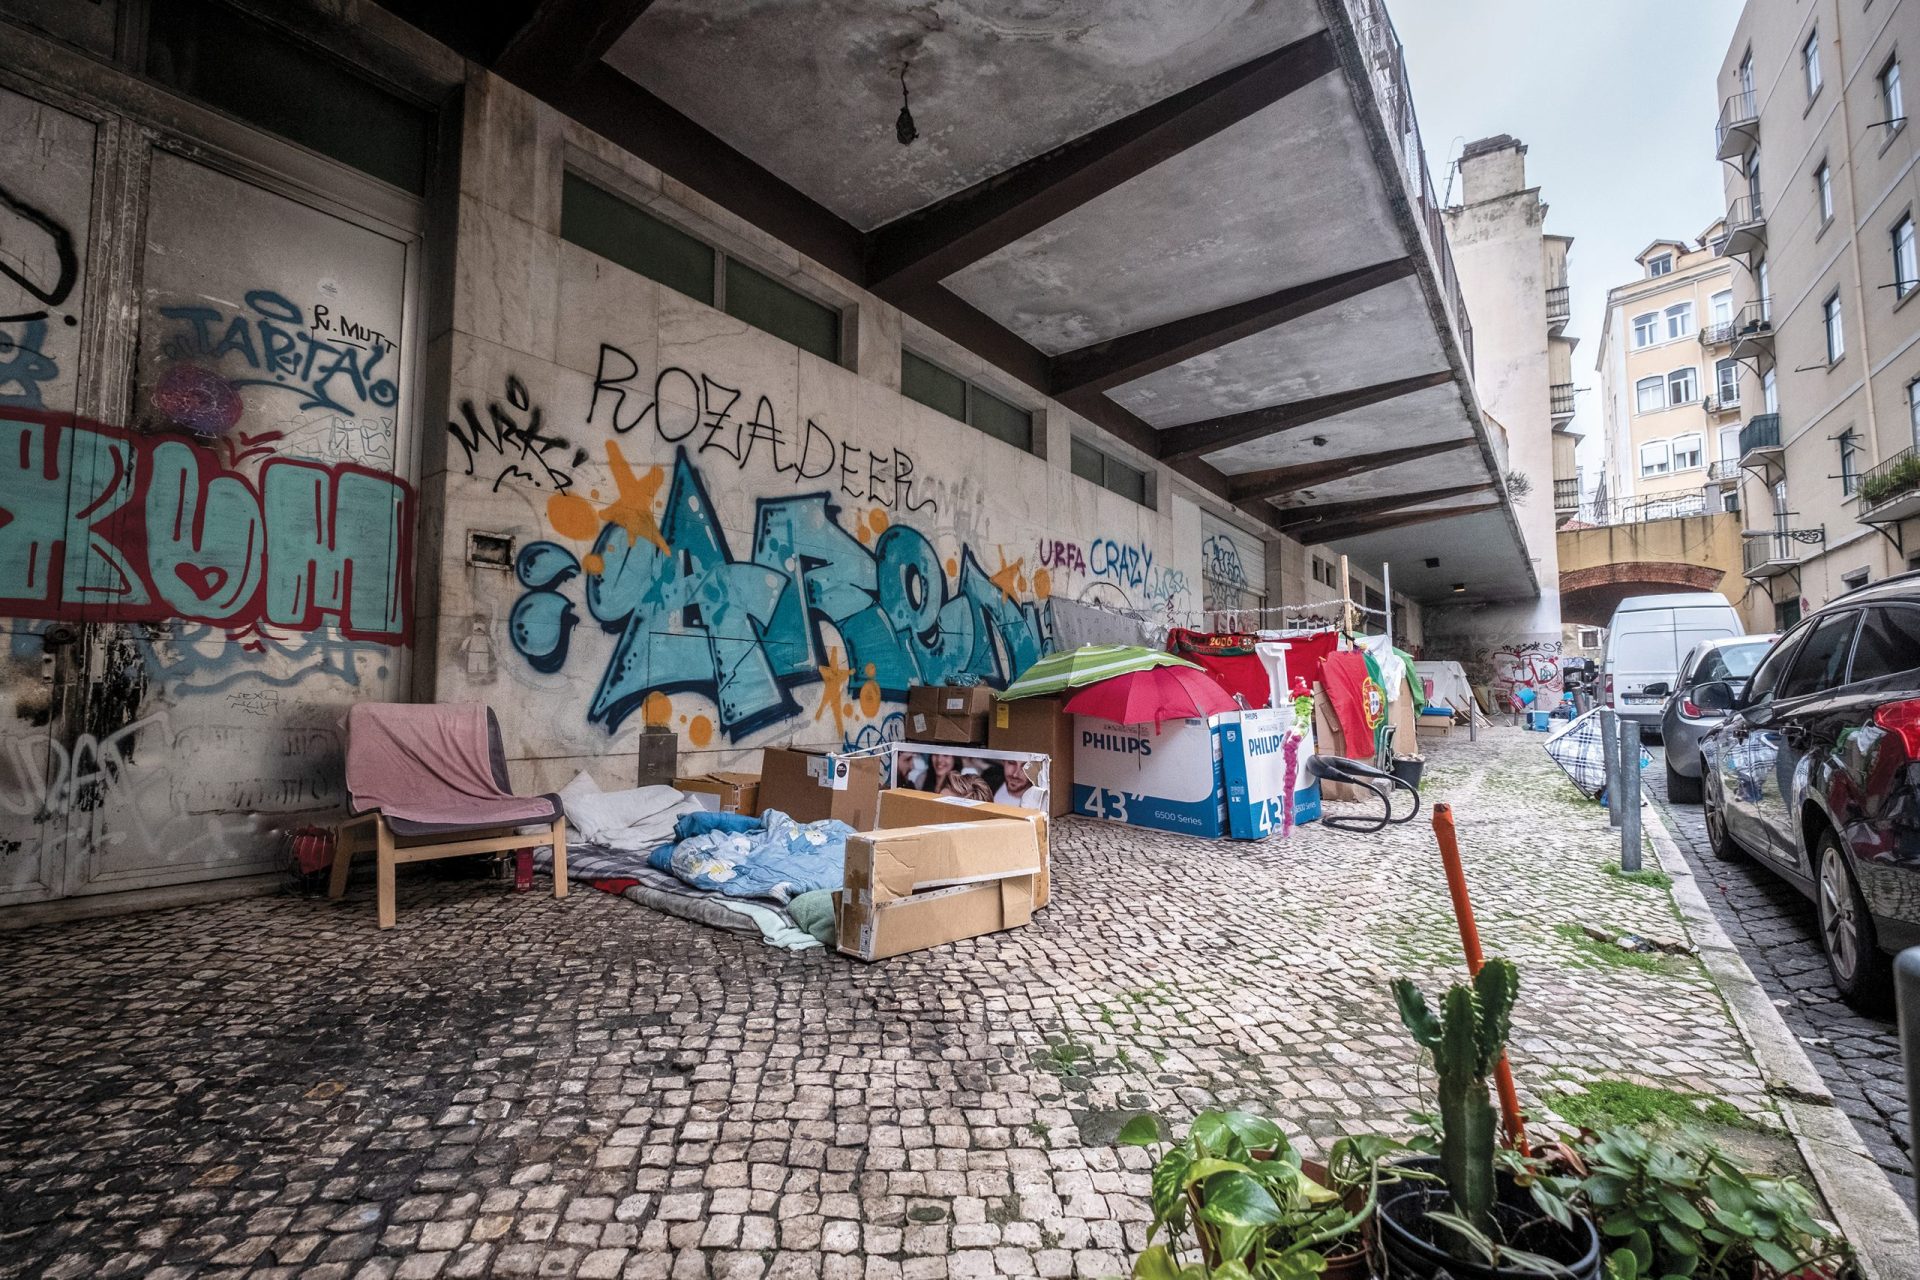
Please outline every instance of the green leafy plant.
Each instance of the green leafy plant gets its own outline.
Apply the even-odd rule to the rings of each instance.
[[[1852,1257],[1849,1247],[1818,1219],[1813,1197],[1794,1180],[1759,1176],[1742,1168],[1715,1143],[1696,1132],[1616,1128],[1597,1133],[1586,1131],[1566,1151],[1572,1173],[1547,1180],[1572,1206],[1592,1213],[1605,1243],[1604,1267],[1607,1280],[1685,1277],[1695,1280],[1752,1280],[1757,1275],[1838,1274]]]
[[[1373,1217],[1383,1160],[1406,1147],[1392,1139],[1371,1135],[1342,1138],[1330,1148],[1324,1182],[1310,1176],[1296,1147],[1275,1123],[1243,1112],[1209,1111],[1198,1115],[1181,1141],[1163,1144],[1161,1122],[1153,1115],[1136,1116],[1118,1135],[1120,1144],[1160,1150],[1151,1177],[1152,1222],[1148,1247],[1136,1260],[1131,1274],[1139,1280],[1311,1280],[1325,1269],[1329,1255],[1359,1249],[1359,1231]]]
[[[1920,455],[1909,453],[1884,471],[1865,478],[1860,483],[1859,492],[1864,504],[1870,508],[1900,493],[1920,487]]]

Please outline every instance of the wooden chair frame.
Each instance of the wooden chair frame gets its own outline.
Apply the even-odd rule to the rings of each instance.
[[[352,854],[371,849],[376,855],[378,926],[383,929],[394,927],[397,919],[395,870],[398,864],[534,847],[550,840],[553,850],[554,897],[563,899],[568,893],[566,862],[566,823],[564,815],[555,815],[549,835],[515,834],[515,827],[533,825],[526,823],[425,836],[396,837],[381,813],[375,811],[348,818],[335,826],[336,843],[328,897],[338,900],[345,891]]]

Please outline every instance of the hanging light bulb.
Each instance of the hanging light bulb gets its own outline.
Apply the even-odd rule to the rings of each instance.
[[[909,108],[906,78],[907,68],[903,65],[900,75],[903,99],[903,104],[896,121],[896,136],[901,145],[910,145],[919,135]]]

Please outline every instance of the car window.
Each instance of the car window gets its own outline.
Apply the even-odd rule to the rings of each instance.
[[[1744,703],[1749,706],[1758,704],[1770,698],[1793,655],[1811,627],[1803,625],[1787,635],[1768,655],[1756,670],[1745,691]]]
[[[1920,668],[1920,608],[1897,605],[1870,608],[1865,612],[1849,678],[1853,681],[1873,679]]]
[[[1710,650],[1702,658],[1696,671],[1692,672],[1691,679],[1682,683],[1697,684],[1726,679],[1730,674],[1719,650]]]
[[[1770,642],[1728,646],[1716,651],[1716,655],[1723,664],[1726,677],[1743,679],[1751,675],[1762,658],[1770,648]]]
[[[1777,697],[1791,698],[1833,689],[1844,682],[1854,631],[1859,619],[1859,611],[1847,610],[1818,620],[1796,656],[1790,671],[1779,687]]]

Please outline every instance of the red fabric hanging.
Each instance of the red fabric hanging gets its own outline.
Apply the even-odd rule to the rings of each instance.
[[[1281,641],[1289,646],[1286,656],[1289,676],[1302,676],[1311,683],[1319,678],[1321,661],[1338,650],[1338,633],[1332,629],[1301,636],[1289,637]]]
[[[1320,675],[1341,730],[1346,756],[1357,759],[1372,759],[1375,747],[1375,730],[1384,711],[1385,694],[1373,678],[1364,654],[1356,651],[1330,654],[1322,661]]]
[[[1251,709],[1265,708],[1271,704],[1271,681],[1253,649],[1257,637],[1236,633],[1208,633],[1176,628],[1169,631],[1166,644],[1167,651],[1201,665],[1230,695],[1239,694]]]

